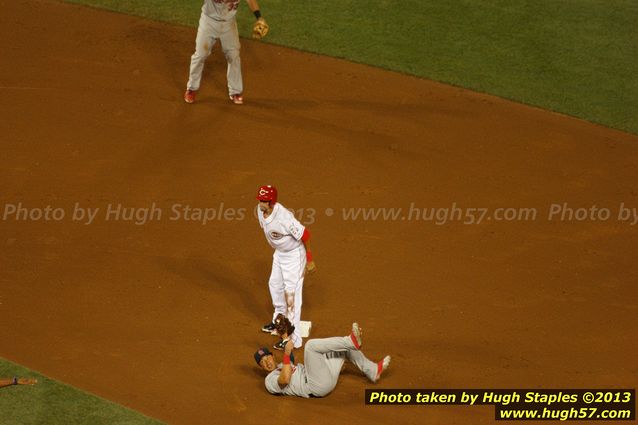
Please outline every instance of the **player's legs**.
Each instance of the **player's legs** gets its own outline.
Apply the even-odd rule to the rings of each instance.
[[[359,350],[348,350],[347,353],[347,358],[354,364],[355,364],[360,371],[373,382],[375,382],[378,372],[378,364],[370,360]]]
[[[304,351],[304,361],[308,380],[308,384],[313,395],[318,396],[324,396],[331,392],[336,385],[346,357],[349,350],[356,350],[350,337],[332,337],[334,338],[316,339],[309,340],[306,344]]]
[[[286,306],[287,307],[286,316],[296,328],[293,335],[294,348],[300,348],[303,343],[301,333],[301,328],[300,323],[302,302],[303,282],[299,282],[295,290],[291,291],[285,290]]]
[[[224,29],[224,32],[220,36],[221,45],[228,64],[227,71],[227,79],[229,95],[239,94],[243,94],[243,83],[241,70],[240,47],[240,43],[236,21],[232,20]]]
[[[302,346],[301,328],[300,326],[303,296],[302,298],[303,291],[304,273],[306,262],[305,249],[297,249],[290,252],[282,254],[280,257],[284,282],[284,287],[286,302],[286,315],[291,322],[296,327],[293,336],[294,347],[298,348]]]
[[[304,352],[305,354],[309,352],[309,350],[313,353],[325,354],[330,352],[337,351],[357,350],[350,336],[344,337],[335,337],[309,340]]]
[[[280,263],[277,256],[273,256],[273,261],[271,273],[269,280],[269,287],[274,311],[272,320],[274,323],[274,320],[278,314],[286,314],[287,310],[284,288],[284,279]]]
[[[200,18],[196,40],[196,46],[194,54],[191,56],[191,60],[189,78],[186,89],[195,91],[199,89],[204,66],[206,60],[211,53],[213,47],[216,41],[216,22],[202,14]]]

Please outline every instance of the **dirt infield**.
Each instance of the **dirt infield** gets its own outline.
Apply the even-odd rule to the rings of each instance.
[[[637,386],[638,273],[635,265],[637,226],[616,219],[621,205],[638,210],[638,137],[465,90],[355,64],[244,40],[242,53],[246,106],[233,106],[226,97],[224,57],[217,50],[209,62],[197,104],[187,105],[181,100],[196,31],[46,0],[1,0],[0,123],[3,151],[0,161],[1,247],[0,356],[173,424],[248,423],[362,423],[492,424],[494,407],[365,407],[362,390],[371,386],[351,368],[343,374],[335,392],[325,399],[276,398],[267,394],[251,356],[256,346],[275,342],[258,330],[272,312],[267,287],[271,253],[252,214],[256,187],[266,182],[278,185],[281,202],[288,207],[314,209],[313,234],[318,273],[306,280],[303,317],[314,322],[313,337],[344,335],[354,319],[364,326],[365,352],[374,359],[392,353],[394,361],[379,388],[512,388],[633,387]],[[462,208],[530,208],[539,212],[535,220],[436,223],[416,218],[416,209],[454,207]],[[174,204],[244,210],[243,217],[200,222],[169,218]],[[411,209],[414,215],[393,220],[346,220],[339,214],[343,207],[387,207]],[[548,219],[552,203],[576,208],[607,207],[611,213],[609,220]],[[154,202],[163,217],[143,224],[106,218],[107,207],[149,208]],[[6,210],[20,203],[37,219],[37,208],[58,208],[66,214],[61,220],[20,219]],[[92,224],[71,220],[75,205],[101,209]]]

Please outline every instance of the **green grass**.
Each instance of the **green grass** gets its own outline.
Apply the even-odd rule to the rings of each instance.
[[[31,386],[11,386],[0,388],[0,424],[7,425],[29,425],[33,424],[60,425],[85,424],[89,425],[156,425],[161,423],[140,414],[74,388],[52,380],[40,374],[0,358],[0,377],[33,377],[38,379],[38,384]]]
[[[268,42],[351,60],[460,86],[575,116],[594,122],[638,134],[638,2],[634,0],[377,0],[260,0],[260,6],[271,27]],[[184,25],[196,26],[202,0],[65,0]],[[240,33],[248,37],[253,19],[247,5],[241,4],[239,13]]]

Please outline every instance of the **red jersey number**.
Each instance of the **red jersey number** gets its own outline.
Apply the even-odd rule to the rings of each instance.
[[[219,4],[224,3],[226,3],[228,6],[228,10],[231,11],[238,9],[239,1],[240,0],[213,0],[214,2]]]

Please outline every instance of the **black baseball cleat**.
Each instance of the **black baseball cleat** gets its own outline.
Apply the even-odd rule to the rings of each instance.
[[[274,323],[270,322],[262,327],[261,330],[263,332],[267,333],[271,333],[276,332],[276,327]]]
[[[272,348],[283,351],[287,342],[288,342],[288,339],[281,339],[279,342],[272,346],[274,347]]]

